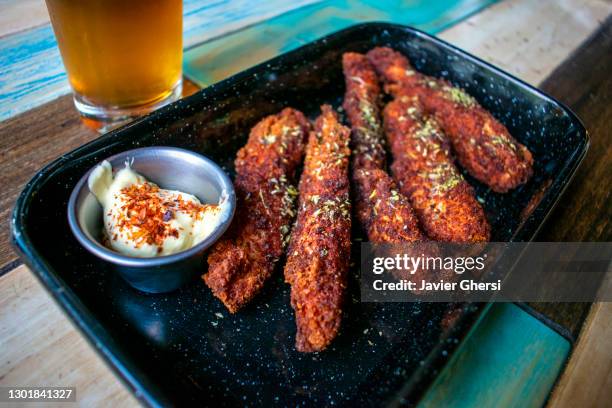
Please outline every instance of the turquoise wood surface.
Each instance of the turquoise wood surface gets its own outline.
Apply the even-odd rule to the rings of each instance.
[[[516,305],[512,304],[499,303],[492,305],[489,311],[472,331],[445,367],[419,405],[419,408],[445,407],[454,408],[481,407],[516,407],[525,408],[542,407],[567,358],[571,347],[567,340]]]
[[[70,92],[64,69],[51,26],[46,25],[0,39],[0,120],[6,119]],[[188,47],[198,43],[256,23],[293,9],[314,3],[321,0],[294,0],[289,2],[281,0],[263,0],[259,1],[239,0],[212,1],[198,0],[184,0],[184,46]]]
[[[496,0],[440,0],[436,1],[418,0],[388,0],[384,1],[368,0],[329,0],[295,10],[262,23],[187,50],[184,57],[184,72],[192,80],[202,87],[210,85],[256,64],[298,47],[306,43],[359,22],[370,21],[386,21],[414,26],[430,33],[436,33],[491,4]]]

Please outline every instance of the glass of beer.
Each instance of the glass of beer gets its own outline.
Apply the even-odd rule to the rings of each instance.
[[[45,0],[69,81],[74,91],[74,102],[81,115],[85,118],[100,122],[99,130],[106,130],[119,123],[151,111],[179,98],[182,90],[182,0]]]

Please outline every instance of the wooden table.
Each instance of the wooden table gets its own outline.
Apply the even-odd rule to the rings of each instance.
[[[612,177],[609,121],[612,116],[612,38],[611,2],[602,0],[571,0],[534,2],[527,0],[505,0],[444,31],[440,37],[543,89],[569,106],[583,119],[591,137],[591,147],[584,163],[560,204],[537,238],[542,241],[607,241],[611,238],[609,194]],[[136,402],[52,301],[28,269],[20,263],[9,244],[8,219],[15,199],[24,184],[43,164],[98,136],[82,125],[67,94],[0,123],[0,183],[3,187],[0,196],[0,385],[77,385],[79,405],[132,406]],[[551,406],[595,406],[598,401],[612,401],[612,306],[608,303],[593,306],[583,330],[578,322],[572,330],[581,337],[566,370],[549,402]],[[30,9],[33,19],[10,19],[0,9],[0,36],[6,36],[33,25],[46,23],[46,15],[41,12],[41,1],[8,1],[17,16],[27,15]],[[558,317],[583,322],[575,316],[589,312],[587,305],[535,305],[542,310],[567,310]],[[246,23],[251,23],[257,18],[250,16]],[[196,89],[189,85],[187,93]],[[262,13],[268,18],[270,10]],[[4,21],[13,21],[9,27]]]

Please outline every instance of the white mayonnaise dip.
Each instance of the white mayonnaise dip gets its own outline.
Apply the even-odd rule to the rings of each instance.
[[[125,255],[137,257],[153,257],[173,254],[191,248],[208,237],[229,215],[230,208],[228,200],[223,195],[218,204],[202,204],[195,196],[178,191],[162,189],[131,169],[128,163],[113,176],[112,167],[108,161],[104,161],[93,170],[88,179],[88,186],[103,208],[104,234],[109,247]]]

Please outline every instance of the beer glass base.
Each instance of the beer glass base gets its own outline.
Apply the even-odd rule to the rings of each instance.
[[[80,95],[74,93],[74,104],[82,117],[86,125],[93,128],[101,133],[107,132],[124,124],[140,116],[144,115],[182,98],[182,79],[180,79],[173,88],[170,93],[162,98],[143,105],[134,106],[123,108],[94,105],[85,99]]]

